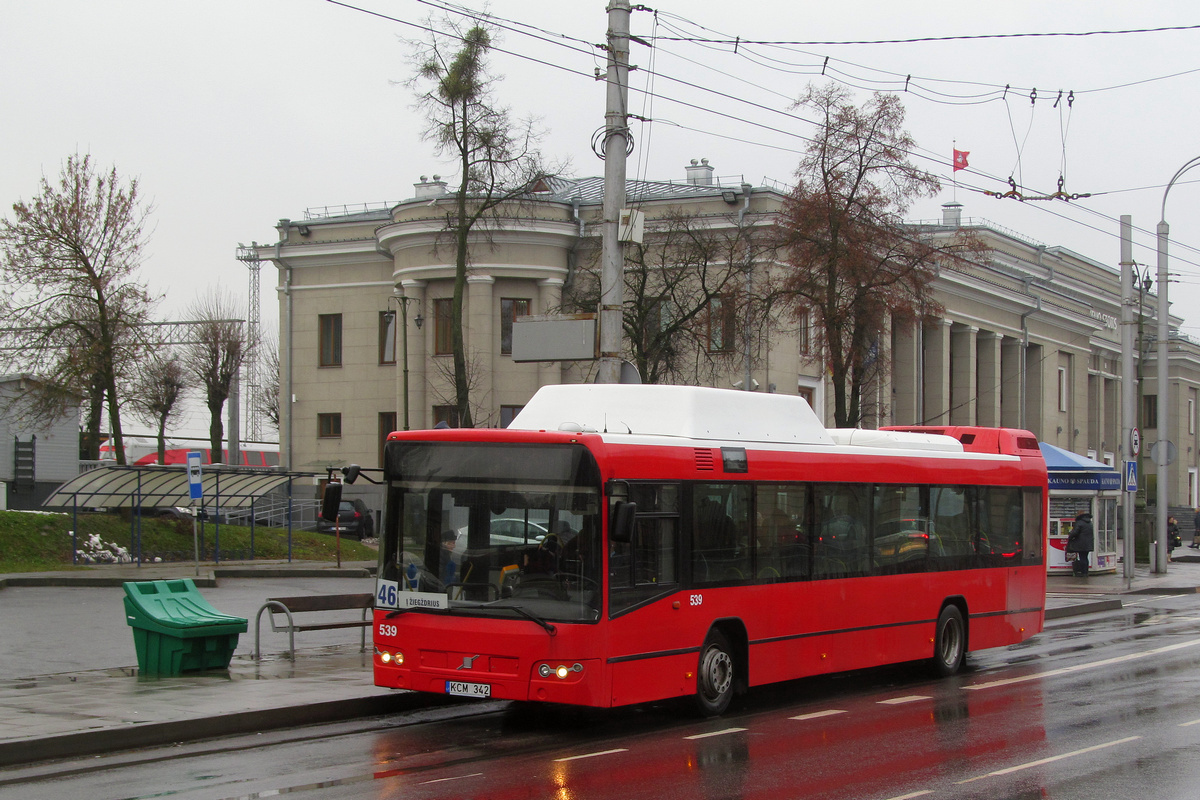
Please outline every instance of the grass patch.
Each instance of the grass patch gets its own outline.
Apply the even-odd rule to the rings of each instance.
[[[48,514],[0,510],[0,573],[29,572],[68,569],[72,567],[72,516],[68,514]],[[194,556],[192,523],[188,520],[146,518],[141,519],[140,544],[143,562],[160,558],[164,561],[192,561]],[[287,529],[258,526],[254,529],[252,554],[250,527],[219,525],[219,543],[222,560],[284,559],[288,557]],[[117,513],[79,513],[78,518],[78,543],[81,550],[91,535],[123,548],[135,559],[137,554],[134,538],[137,534],[129,519]],[[293,530],[291,556],[295,561],[333,561],[337,558],[335,537],[307,531]],[[375,561],[376,550],[344,537],[341,542],[342,561]],[[218,533],[217,527],[210,522],[204,525],[201,561],[214,560]]]

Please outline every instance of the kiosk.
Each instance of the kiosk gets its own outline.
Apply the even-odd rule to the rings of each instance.
[[[1040,446],[1047,465],[1049,489],[1049,540],[1047,550],[1047,574],[1071,574],[1072,566],[1065,559],[1066,542],[1077,515],[1085,511],[1092,513],[1096,549],[1092,552],[1090,573],[1116,573],[1118,563],[1117,536],[1118,503],[1122,487],[1120,470],[1108,465],[1043,442]]]

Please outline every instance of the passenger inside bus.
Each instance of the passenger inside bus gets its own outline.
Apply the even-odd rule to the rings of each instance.
[[[444,586],[448,586],[456,581],[457,574],[457,566],[453,558],[455,547],[457,540],[457,533],[453,530],[445,530],[442,534],[442,556],[443,560],[441,576]]]

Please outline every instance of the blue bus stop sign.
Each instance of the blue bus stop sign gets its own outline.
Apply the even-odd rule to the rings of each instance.
[[[202,484],[201,479],[201,453],[198,451],[189,451],[187,455],[187,465],[189,484],[189,497],[193,500],[199,500],[203,498]]]

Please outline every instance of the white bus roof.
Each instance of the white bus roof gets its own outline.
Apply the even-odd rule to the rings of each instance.
[[[833,445],[834,441],[806,402],[795,396],[687,386],[607,384],[574,384],[542,386],[509,426],[510,430],[557,430],[679,437],[686,439],[820,445]]]
[[[584,432],[643,437],[670,437],[701,441],[878,448],[917,451],[963,452],[962,444],[953,437],[923,433],[853,429],[825,429],[806,401],[796,396],[688,386],[607,384],[571,384],[543,386],[509,425],[509,429]]]

